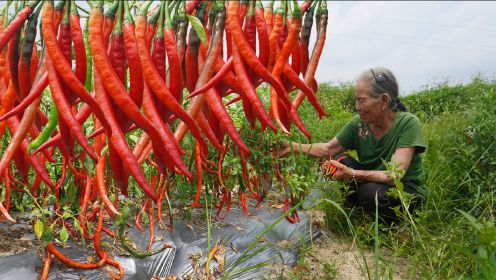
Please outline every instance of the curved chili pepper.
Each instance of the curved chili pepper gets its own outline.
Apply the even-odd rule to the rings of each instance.
[[[49,121],[40,133],[37,138],[30,143],[27,150],[31,151],[37,148],[47,141],[52,134],[54,130],[55,130],[58,123],[58,110],[54,103],[52,105],[49,116]]]
[[[293,69],[286,63],[283,70],[283,75],[287,78],[297,87],[303,92],[308,99],[309,101],[318,113],[319,114],[319,118],[321,118],[328,115],[318,100],[315,93],[304,81],[300,80],[300,79]],[[298,48],[297,46],[295,49]]]
[[[2,34],[0,34],[0,50],[4,48],[5,46],[16,32],[21,28],[26,20],[29,16],[34,10],[34,9],[39,2],[39,0],[35,0],[37,1],[30,1],[16,16],[4,30]]]
[[[99,194],[103,201],[105,206],[109,208],[113,213],[117,215],[121,215],[121,213],[115,208],[113,204],[108,197],[105,184],[105,175],[106,159],[106,155],[99,157],[98,160],[95,173],[95,178],[99,193]]]
[[[10,221],[15,223],[16,221],[16,220],[12,218],[9,214],[7,210],[2,204],[0,201],[0,212],[6,219],[10,220]]]
[[[258,117],[262,123],[270,127],[273,131],[277,131],[277,128],[273,124],[269,116],[265,110],[264,106],[262,102],[258,96],[253,86],[250,82],[245,66],[238,51],[237,46],[233,45],[234,68],[237,75],[239,79],[239,84],[243,89],[243,93],[245,93],[248,100],[249,100],[250,104],[256,112]]]
[[[102,258],[98,263],[81,263],[73,260],[69,258],[62,253],[51,243],[50,243],[46,245],[46,250],[52,254],[55,258],[64,264],[70,267],[78,269],[93,269],[98,268],[105,264],[106,258]]]
[[[12,108],[13,103],[16,100],[15,95],[15,91],[13,87],[13,83],[11,83],[14,96],[11,98],[5,100],[11,102],[12,102],[12,105],[4,107],[3,105],[0,114],[0,122],[1,122],[13,116],[23,112],[34,100],[39,97],[48,84],[48,75],[46,69],[46,65],[45,61],[46,55],[43,55],[41,62],[41,66],[38,68],[36,76],[32,84],[32,86],[28,96],[23,99],[19,104]],[[1,104],[7,104],[3,100]]]
[[[206,100],[211,110],[216,116],[219,120],[222,126],[237,145],[244,152],[249,156],[250,152],[248,148],[242,139],[235,127],[232,120],[227,111],[223,105],[220,97],[218,92],[213,88],[206,92]]]
[[[135,221],[136,228],[142,232],[144,232],[144,231],[141,225],[141,218],[142,214],[147,206],[149,202],[149,200],[147,199],[136,216]]]
[[[75,118],[77,122],[81,125],[84,123],[91,113],[91,109],[89,105],[85,104],[79,111],[76,115]],[[48,140],[39,147],[33,151],[33,155],[48,148],[54,145],[56,145],[60,143],[61,139],[62,139],[60,134],[58,134],[52,138]]]
[[[172,248],[172,246],[168,244],[166,244],[161,248],[154,251],[148,252],[142,252],[136,249],[131,245],[129,243],[125,235],[125,229],[127,217],[126,213],[124,216],[123,214],[123,222],[120,223],[119,228],[118,235],[122,245],[132,256],[139,258],[143,258],[151,256],[159,253],[165,250],[165,249]]]
[[[194,97],[208,90],[222,81],[227,74],[232,70],[233,64],[233,56],[231,56],[228,60],[216,74],[206,83],[201,87],[200,88],[193,91],[186,99],[189,99]]]

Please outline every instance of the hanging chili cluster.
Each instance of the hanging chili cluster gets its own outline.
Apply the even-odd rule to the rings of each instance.
[[[233,190],[225,184],[222,166],[230,141],[239,155],[242,171],[239,177],[245,187],[237,190],[244,212],[249,215],[246,198],[262,199],[256,173],[246,164],[250,159],[250,152],[226,107],[241,100],[244,115],[251,129],[280,131],[289,134],[293,123],[309,139],[310,134],[296,111],[306,96],[320,117],[327,115],[316,97],[317,83],[314,78],[325,41],[328,15],[325,1],[280,1],[276,9],[272,0],[264,8],[261,1],[138,1],[130,8],[128,1],[115,1],[103,10],[103,1],[92,1],[91,11],[87,11],[75,1],[56,1],[47,1],[6,1],[0,14],[0,135],[9,138],[7,147],[1,147],[0,172],[5,200],[0,205],[1,219],[15,220],[8,214],[12,191],[29,194],[35,201],[53,194],[55,211],[60,218],[52,220],[53,224],[44,223],[36,230],[46,233],[57,224],[77,238],[79,227],[83,239],[92,240],[99,259],[97,263],[80,263],[65,257],[49,239],[45,246],[45,260],[41,279],[47,279],[52,256],[68,266],[85,269],[109,264],[120,270],[111,277],[122,278],[124,274],[122,266],[100,247],[100,235],[102,231],[112,236],[117,235],[102,224],[104,212],[116,221],[123,246],[137,257],[145,257],[158,251],[149,252],[153,241],[154,216],[162,224],[161,212],[164,198],[170,209],[169,193],[172,176],[181,176],[196,186],[196,194],[190,208],[199,206],[205,170],[217,177],[214,192],[219,197],[218,218],[223,209],[229,212]],[[151,237],[147,252],[140,252],[127,243],[124,231],[129,210],[118,203],[119,194],[128,196],[129,176],[133,177],[143,192],[145,201],[135,220],[137,228],[141,230],[141,215],[146,212],[150,223]],[[64,218],[62,189],[69,176],[73,177],[79,196],[79,210],[73,224]],[[190,131],[193,141],[192,161],[196,162],[194,174],[184,160],[184,138]],[[269,85],[270,105],[267,111],[257,90],[263,84]],[[158,175],[146,176],[142,169],[145,160],[155,168]],[[314,48],[310,53],[309,44],[314,18],[317,32]],[[50,164],[60,166],[61,171],[54,180],[47,168]],[[130,145],[125,134],[138,131],[139,139]],[[209,156],[209,148],[217,151],[215,163]],[[296,212],[287,217],[292,222],[299,220]],[[92,222],[97,223],[92,235],[88,227]],[[289,209],[289,201],[286,197],[283,209]],[[10,20],[9,10],[16,10]],[[81,18],[78,12],[84,12],[87,16]],[[117,188],[109,189],[112,181]],[[49,110],[41,109],[48,104]],[[296,90],[294,98],[289,95]]]

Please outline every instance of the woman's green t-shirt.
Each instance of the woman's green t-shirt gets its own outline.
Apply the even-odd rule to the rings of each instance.
[[[426,148],[421,124],[418,118],[414,115],[408,112],[398,112],[392,126],[381,139],[376,139],[371,130],[369,124],[362,122],[359,116],[356,116],[342,128],[336,137],[339,142],[345,149],[357,151],[358,159],[364,166],[366,170],[385,170],[382,160],[390,162],[393,155],[398,148],[411,147],[415,147],[415,152],[411,163],[402,180],[403,183],[413,188],[420,196],[425,197],[426,191],[424,184],[422,160],[420,154],[424,152]]]

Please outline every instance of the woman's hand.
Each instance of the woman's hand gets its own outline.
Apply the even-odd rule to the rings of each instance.
[[[291,151],[290,143],[288,142],[282,142],[279,146],[275,152],[276,155],[280,157],[283,157],[289,154]]]
[[[334,179],[341,181],[343,180],[350,179],[354,179],[355,177],[355,170],[343,164],[338,161],[334,160],[329,160],[329,162],[337,168],[336,172],[334,174]]]

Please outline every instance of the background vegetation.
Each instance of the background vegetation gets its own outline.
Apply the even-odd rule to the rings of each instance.
[[[392,251],[393,255],[408,259],[408,278],[447,279],[496,279],[496,229],[495,225],[496,157],[496,82],[475,77],[468,85],[454,85],[442,84],[431,86],[402,98],[408,109],[419,117],[424,127],[424,134],[428,147],[423,156],[427,187],[429,191],[429,196],[423,205],[414,213],[412,222],[406,219],[397,224],[390,226],[379,224],[376,232],[374,218],[365,216],[358,211],[345,210],[350,217],[351,227],[340,212],[340,208],[328,201],[340,202],[342,196],[329,183],[315,180],[315,184],[325,191],[327,202],[321,204],[320,209],[326,213],[327,229],[341,237],[356,240],[362,248],[371,248],[380,243],[381,247],[374,254],[380,270],[379,278],[388,278],[396,268],[380,256],[384,250]],[[310,129],[314,137],[313,142],[329,141],[354,113],[353,85],[347,83],[336,86],[327,84],[320,85],[319,98],[330,114],[330,118],[319,121],[307,102],[300,110],[300,114]],[[373,278],[373,272],[365,273]],[[316,172],[315,163],[312,170]]]

